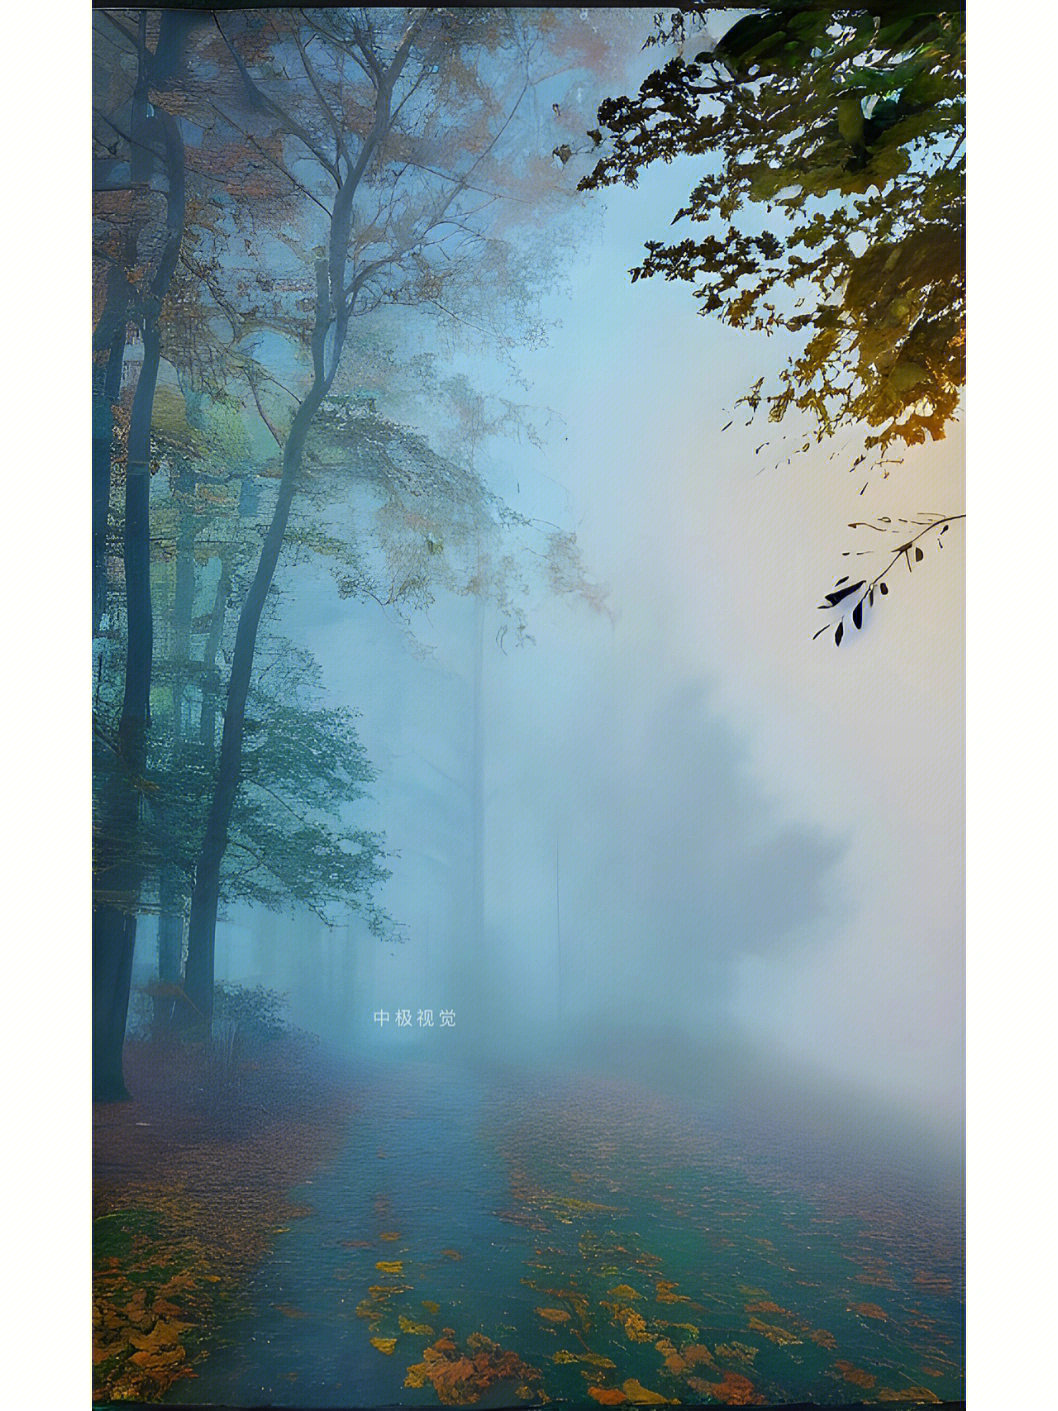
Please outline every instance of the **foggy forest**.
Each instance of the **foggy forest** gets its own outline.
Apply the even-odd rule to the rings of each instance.
[[[255,1407],[961,1404],[964,1395],[963,540],[965,18],[902,2],[857,9],[779,4],[750,9],[95,8],[92,41],[92,1367],[94,1403]]]

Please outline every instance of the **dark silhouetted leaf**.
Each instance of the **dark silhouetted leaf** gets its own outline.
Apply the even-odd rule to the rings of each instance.
[[[853,623],[858,631],[862,625],[863,609],[863,602],[861,598],[853,610],[852,617]]]
[[[863,580],[859,581],[837,591],[829,593],[825,595],[828,605],[833,606],[863,586]]]
[[[921,548],[916,546],[915,551],[915,560],[920,562],[923,558],[923,552]]]
[[[848,575],[842,577],[837,580],[835,585],[837,588],[848,581]]]
[[[880,593],[883,595],[887,595],[889,590],[887,584],[883,581],[878,584]]]
[[[843,635],[843,622],[839,622],[835,632],[835,641],[836,645],[840,645]]]

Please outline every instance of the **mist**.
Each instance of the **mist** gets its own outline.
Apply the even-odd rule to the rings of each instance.
[[[618,185],[581,189],[602,146],[600,98],[634,88],[659,60],[642,42],[645,12],[371,11],[279,14],[264,39],[235,14],[213,28],[156,23],[187,67],[152,175],[172,241],[186,176],[193,241],[170,316],[129,346],[105,284],[97,460],[108,476],[93,579],[99,835],[96,1056],[104,1278],[159,1234],[172,1202],[140,1221],[136,1160],[206,1203],[229,1181],[212,1317],[221,1332],[203,1370],[169,1348],[167,1286],[160,1286],[162,1338],[103,1341],[109,1389],[224,1403],[396,1404],[505,1404],[537,1393],[598,1402],[828,1400],[884,1379],[880,1399],[960,1394],[964,1118],[962,412],[933,437],[868,458],[870,421],[821,431],[810,409],[755,413],[801,346],[790,330],[732,326],[683,279],[628,277],[719,157],[664,154]],[[128,89],[139,33],[116,26],[100,81],[122,122],[143,96]],[[105,196],[127,179],[113,142],[98,159]],[[897,551],[876,603],[842,606]]]
[[[900,1116],[914,1123],[920,1143],[955,1159],[962,1143],[961,550],[954,544],[842,654],[811,638],[815,600],[854,537],[845,522],[866,513],[858,484],[816,451],[792,460],[752,455],[755,428],[721,428],[748,372],[778,353],[696,317],[676,290],[622,280],[654,218],[687,180],[678,164],[632,193],[608,194],[605,232],[589,245],[553,310],[561,323],[545,356],[526,360],[530,392],[560,419],[560,435],[544,451],[508,444],[490,471],[522,514],[574,524],[588,574],[606,592],[604,609],[538,592],[529,612],[530,640],[515,646],[492,611],[462,599],[439,599],[415,624],[416,641],[377,605],[340,603],[322,579],[302,578],[283,600],[283,626],[321,661],[329,697],[359,712],[361,734],[379,775],[372,795],[395,859],[385,901],[403,925],[400,944],[376,944],[352,927],[336,949],[350,978],[342,1007],[322,1027],[330,1042],[371,1050],[424,1040],[371,1025],[379,1008],[455,1005],[460,1045],[495,1060],[612,1064],[687,1092],[689,1062],[711,1072],[726,1043],[744,1056],[723,1071],[736,1096],[744,1061],[775,1078],[796,1072],[883,1132]],[[958,430],[948,442],[915,451],[883,487],[888,503],[910,513],[948,501],[960,481]],[[243,919],[220,948],[227,978],[250,981],[270,973],[277,958],[248,961],[246,935],[268,921]],[[291,1013],[316,1022],[332,981],[291,961]],[[481,807],[482,933],[471,936],[474,807]],[[744,1079],[759,1107],[768,1081]],[[804,1102],[822,1125],[826,1102]],[[830,1120],[838,1136],[850,1115]]]

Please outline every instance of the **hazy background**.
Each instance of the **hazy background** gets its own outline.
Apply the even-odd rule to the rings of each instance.
[[[815,1074],[888,1120],[895,1111],[918,1118],[951,1155],[961,1149],[963,1085],[963,530],[959,524],[906,575],[838,650],[828,636],[812,642],[822,595],[881,536],[847,527],[853,519],[963,511],[961,427],[937,446],[911,450],[886,479],[847,473],[854,451],[838,441],[799,455],[797,427],[748,426],[734,399],[781,364],[784,345],[698,317],[687,288],[627,281],[645,239],[658,234],[692,181],[693,163],[682,162],[590,201],[606,215],[574,254],[567,288],[550,299],[550,345],[520,358],[528,400],[558,415],[544,451],[513,443],[493,447],[488,479],[523,514],[576,529],[589,577],[606,587],[609,615],[541,592],[530,608],[531,644],[497,643],[498,618],[468,601],[440,600],[413,624],[425,656],[375,604],[340,603],[325,579],[288,571],[277,626],[319,657],[330,699],[359,711],[362,739],[380,774],[367,817],[397,854],[382,900],[406,929],[403,944],[383,947],[356,928],[327,934],[312,917],[290,920],[232,909],[218,935],[218,978],[286,988],[293,1017],[337,1044],[407,1053],[447,1038],[482,1053],[625,1066],[661,1082],[710,1086],[718,1053],[731,1089],[751,1059],[769,1073]],[[467,937],[467,857],[473,788],[481,788],[484,824],[484,928],[480,946]],[[393,1028],[398,1007],[455,1007],[458,1035]],[[462,364],[474,381],[505,390],[504,374],[468,355]],[[480,778],[475,784],[474,729],[481,740]],[[480,641],[481,696],[472,691]]]

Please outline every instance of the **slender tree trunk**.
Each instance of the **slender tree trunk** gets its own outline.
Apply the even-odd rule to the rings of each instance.
[[[171,882],[163,878],[161,890],[162,896],[162,911],[159,921],[158,950],[158,978],[164,984],[180,985],[183,939],[183,896],[173,887]],[[168,1008],[168,1000],[163,1007]]]
[[[235,641],[214,794],[197,863],[192,898],[184,989],[204,1034],[211,1030],[215,965],[215,938],[220,886],[220,871],[239,779],[246,704],[249,692],[258,627],[283,542],[309,426],[322,400],[326,388],[318,378],[297,412],[284,449],[283,470],[279,492],[256,572],[240,614]]]
[[[182,462],[175,484],[178,518],[173,606],[173,639],[172,644],[173,666],[173,725],[174,755],[180,757],[185,737],[184,708],[191,669],[190,650],[195,591],[194,541],[195,533],[195,519],[190,503],[195,491],[196,475]]]
[[[149,470],[150,419],[159,358],[159,339],[156,325],[144,328],[144,357],[133,405],[129,436],[124,538],[127,632],[125,691],[118,735],[118,758],[111,774],[104,836],[110,857],[104,859],[99,887],[109,899],[95,908],[93,923],[94,1098],[103,1101],[127,1095],[122,1075],[122,1053],[129,1000],[138,903],[143,871],[138,855],[137,833],[141,793],[137,785],[145,775],[153,630],[150,599]]]
[[[130,423],[127,466],[124,527],[125,582],[127,609],[127,646],[124,697],[120,727],[123,736],[128,732],[145,737],[149,719],[150,682],[153,648],[153,617],[151,600],[149,499],[150,495],[150,427],[160,355],[160,341],[157,323],[152,323],[143,329],[144,356],[134,399]]]
[[[130,992],[135,933],[135,918],[111,904],[95,907],[93,915],[93,1101],[113,1101],[129,1098],[123,1077],[122,1056]]]
[[[195,591],[194,544],[195,525],[190,500],[194,492],[196,477],[184,461],[175,483],[178,520],[173,608],[172,669],[173,763],[178,773],[185,754],[185,700],[191,668],[190,647]],[[185,912],[185,895],[177,863],[164,861],[160,878],[157,977],[164,991],[156,997],[154,1005],[154,1028],[159,1034],[169,1029],[173,1002],[170,989],[180,986]]]
[[[216,663],[220,648],[228,598],[232,582],[232,571],[229,556],[222,553],[221,568],[203,657],[202,676],[202,699],[199,726],[199,741],[213,750],[216,742],[217,703],[220,687]]]
[[[110,295],[100,323],[116,324],[110,338],[107,362],[100,372],[93,394],[92,521],[93,638],[98,635],[107,600],[106,560],[111,482],[113,427],[112,407],[119,397],[126,339],[127,299],[126,289]],[[121,307],[111,308],[112,300]]]
[[[157,976],[161,990],[153,999],[153,1029],[156,1034],[163,1035],[173,1029],[173,990],[180,986],[182,963],[184,920],[184,894],[182,888],[176,885],[172,867],[165,867],[160,882],[160,909],[158,935]]]
[[[484,857],[485,847],[484,814],[484,694],[483,683],[485,607],[483,599],[479,596],[475,600],[473,630],[473,659],[472,750],[470,792],[471,814],[471,911],[469,923],[471,945],[474,958],[472,969],[479,982],[484,975],[487,961],[484,939]]]
[[[147,122],[155,122],[165,139],[168,192],[166,206],[167,242],[151,284],[143,315],[143,361],[133,401],[128,441],[124,541],[127,618],[127,642],[124,696],[118,734],[118,756],[110,776],[93,921],[93,1090],[97,1101],[126,1095],[122,1074],[122,1055],[129,1000],[136,922],[143,871],[136,835],[143,777],[146,767],[153,629],[150,589],[150,433],[160,353],[159,314],[176,264],[184,222],[184,156],[178,125],[168,114],[146,119],[144,20],[141,16],[141,80],[137,90],[133,177],[140,181],[150,172]]]

